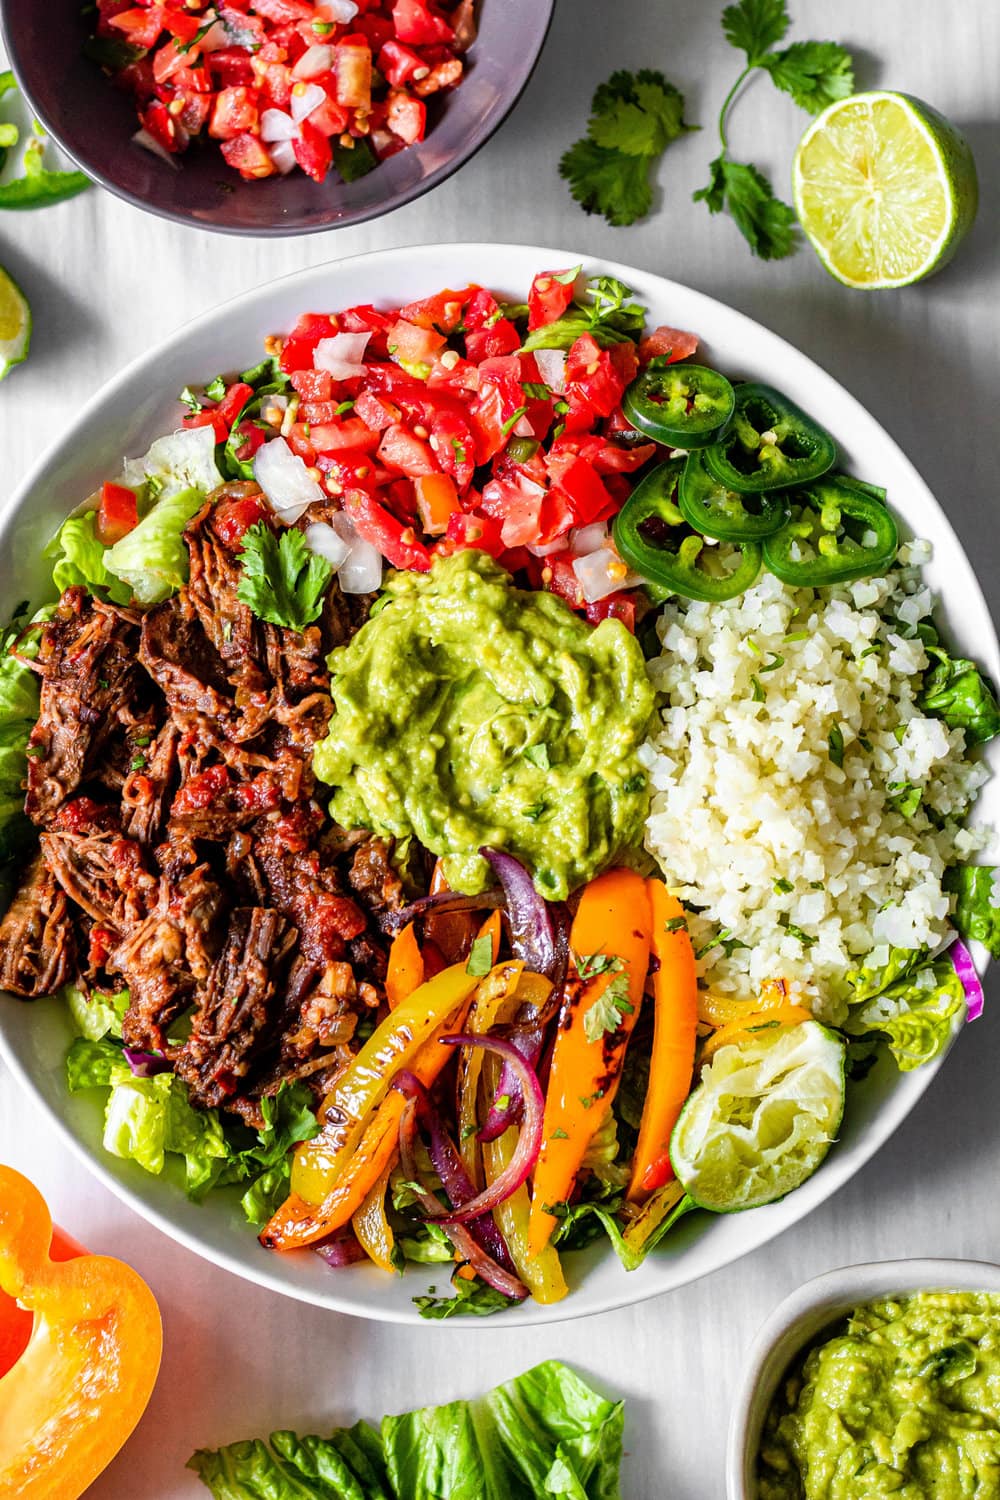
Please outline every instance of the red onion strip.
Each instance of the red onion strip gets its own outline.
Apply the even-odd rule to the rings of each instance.
[[[976,1021],[982,1014],[985,1001],[984,992],[970,951],[961,939],[956,939],[947,952],[965,992],[967,1005],[966,1022]]]
[[[479,1133],[481,1143],[489,1143],[497,1139],[523,1116],[523,1095],[519,1079],[509,1062],[505,1060],[495,1095],[485,1122]],[[536,1022],[515,1025],[510,1034],[510,1041],[529,1065],[536,1070],[543,1049],[544,1029]]]
[[[368,1258],[366,1252],[352,1232],[314,1245],[312,1249],[318,1255],[332,1268],[340,1268],[363,1261]]]
[[[533,971],[551,977],[557,963],[557,942],[548,906],[536,889],[532,877],[521,862],[505,851],[483,846],[479,851],[501,883],[511,932],[511,939],[515,954]]]
[[[159,1054],[125,1047],[123,1050],[126,1061],[133,1075],[138,1078],[148,1078],[164,1072],[172,1071],[172,1064],[168,1059]]]
[[[440,891],[421,898],[398,910],[384,912],[378,918],[380,926],[392,932],[400,930],[415,918],[446,913],[495,909],[503,904],[503,892],[498,888],[493,888],[476,895],[469,895],[452,891]]]

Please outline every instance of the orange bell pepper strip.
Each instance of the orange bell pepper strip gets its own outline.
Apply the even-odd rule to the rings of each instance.
[[[390,1009],[395,1009],[424,982],[425,974],[424,960],[418,944],[412,921],[396,935],[390,947],[385,985],[386,994]]]
[[[770,1026],[789,1026],[813,1019],[812,1013],[803,1006],[786,1005],[767,1010],[758,1011],[740,1020],[719,1028],[704,1041],[700,1056],[700,1062],[708,1062],[722,1046],[742,1040],[754,1032]]]
[[[529,1253],[536,1257],[545,1249],[559,1220],[546,1207],[568,1201],[588,1145],[606,1119],[618,1088],[626,1046],[640,1009],[651,947],[651,912],[645,880],[630,869],[613,869],[596,878],[585,888],[571,929],[570,944],[583,985],[570,987],[555,1042],[545,1107],[542,1147],[535,1167],[529,1229]],[[597,1008],[611,985],[625,979],[621,998]],[[618,1021],[604,1030],[600,1021]]]
[[[115,1456],[141,1417],[155,1384],[162,1350],[161,1317],[152,1293],[136,1272],[115,1258],[82,1254],[66,1261],[51,1258],[52,1222],[43,1198],[28,1180],[9,1167],[0,1166],[0,1294],[14,1299],[34,1317],[28,1342],[0,1380],[0,1494],[27,1500],[77,1500]]]
[[[685,925],[683,907],[658,879],[646,881],[652,920],[652,953],[658,964],[651,978],[654,1001],[654,1029],[648,1083],[627,1197],[630,1202],[638,1204],[673,1177],[669,1153],[670,1136],[684,1102],[690,1092],[695,1056],[697,1021],[697,974],[692,944]]]

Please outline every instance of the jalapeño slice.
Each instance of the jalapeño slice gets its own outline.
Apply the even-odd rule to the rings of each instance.
[[[768,385],[749,381],[735,388],[735,411],[730,429],[721,440],[704,451],[708,471],[726,487],[744,495],[807,484],[828,471],[836,460],[836,447],[832,437],[785,396]]]
[[[760,572],[762,556],[760,543],[749,541],[741,545],[708,541],[685,521],[677,504],[677,489],[685,460],[674,458],[652,470],[637,487],[614,521],[614,540],[621,557],[650,584],[692,599],[713,603],[735,597],[752,585]]]
[[[729,381],[717,371],[695,364],[670,364],[656,358],[628,387],[623,398],[623,412],[636,429],[664,446],[693,449],[706,447],[721,438],[731,421],[735,405],[735,392]]]
[[[899,541],[896,523],[880,497],[880,491],[843,475],[829,475],[790,496],[794,514],[781,530],[763,541],[765,564],[783,583],[798,587],[818,587],[847,582],[883,573],[895,558]]]
[[[707,470],[702,452],[693,452],[687,458],[678,488],[678,503],[681,513],[691,526],[706,536],[738,542],[760,540],[778,531],[788,519],[789,511],[785,495],[772,492],[754,496],[741,495],[720,482]]]

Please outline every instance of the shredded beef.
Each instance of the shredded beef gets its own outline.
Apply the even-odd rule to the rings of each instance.
[[[76,946],[74,930],[66,897],[59,888],[41,853],[33,860],[18,891],[0,924],[0,987],[26,997],[38,997],[52,994],[73,977]]]

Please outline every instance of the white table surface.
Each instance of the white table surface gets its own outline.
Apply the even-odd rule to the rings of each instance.
[[[392,245],[480,238],[538,243],[609,256],[674,277],[741,308],[800,345],[869,406],[914,459],[956,524],[991,601],[997,598],[997,404],[1000,385],[1000,277],[997,254],[1000,130],[1000,9],[995,0],[838,0],[791,0],[798,36],[834,34],[855,48],[861,85],[897,87],[925,98],[966,129],[976,151],[983,187],[980,221],[955,266],[922,288],[871,295],[849,292],[827,277],[808,250],[777,266],[755,262],[731,224],[689,201],[715,148],[712,119],[739,61],[721,39],[718,4],[688,0],[558,0],[556,20],[538,71],[514,115],[476,159],[429,197],[361,228],[283,242],[238,241],[167,225],[94,190],[66,206],[0,218],[0,258],[22,283],[36,311],[35,345],[29,362],[0,389],[0,498],[14,486],[79,403],[128,360],[186,320],[259,281],[333,258]],[[492,1322],[399,1329],[312,1310],[232,1278],[181,1249],[127,1210],[66,1153],[37,1109],[0,1070],[0,1157],[37,1181],[59,1221],[90,1248],[123,1256],[149,1280],[163,1309],[166,1343],[159,1383],[145,1419],[123,1453],[87,1493],[96,1500],[179,1500],[205,1492],[183,1466],[192,1449],[292,1425],[307,1430],[475,1392],[548,1356],[560,1356],[628,1399],[626,1497],[704,1500],[722,1495],[722,1454],[729,1402],[741,1355],[768,1311],[802,1279],[839,1264],[908,1254],[994,1257],[1000,1232],[994,1169],[1000,1138],[996,1101],[997,1016],[989,1014],[965,1037],[915,1114],[851,1186],[771,1246],[692,1287],[642,1306],[534,1333]],[[579,212],[555,173],[559,153],[583,128],[590,91],[613,67],[659,66],[682,87],[705,132],[671,148],[661,172],[655,215],[632,230],[614,229]],[[733,119],[732,147],[785,177],[804,117],[761,78]]]

